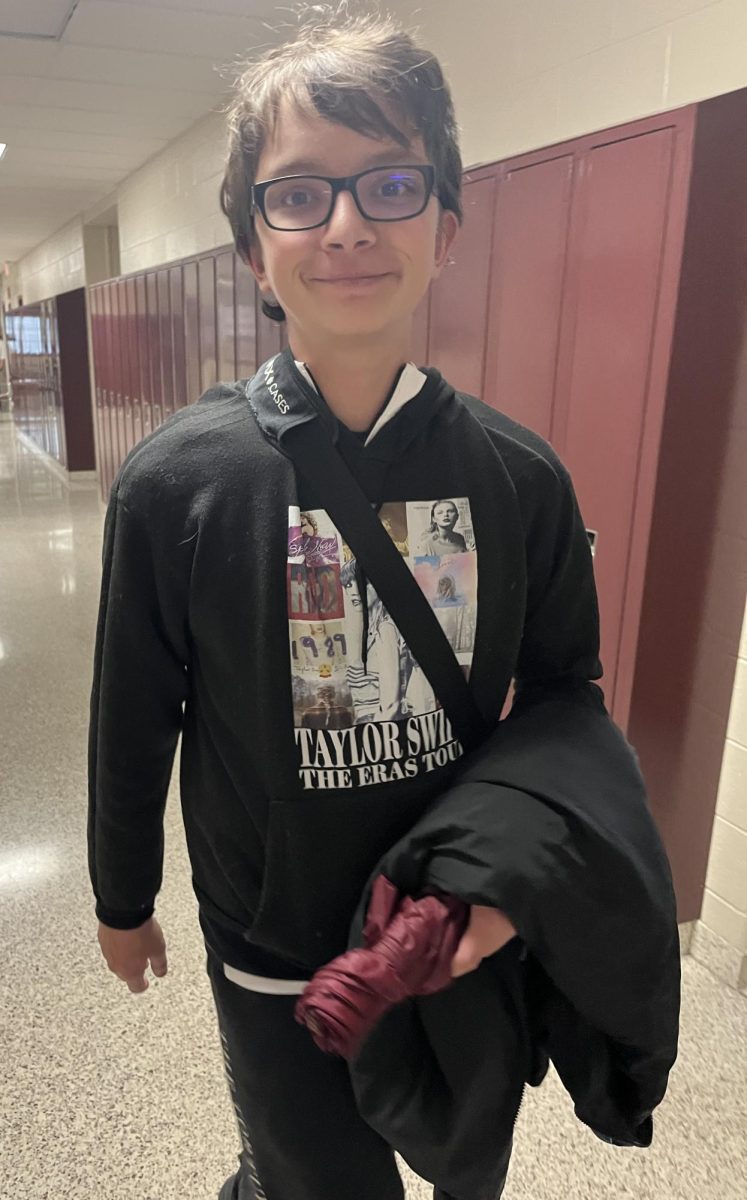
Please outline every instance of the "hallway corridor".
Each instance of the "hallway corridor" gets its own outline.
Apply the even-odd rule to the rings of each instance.
[[[11,421],[0,421],[0,941],[3,958],[0,1019],[0,1200],[214,1200],[225,1177],[235,1168],[236,1139],[214,1019],[175,786],[167,808],[165,884],[157,908],[169,949],[169,975],[136,997],[108,973],[98,950],[93,904],[86,868],[86,730],[104,509],[95,482],[70,485],[15,436]],[[554,1075],[528,1098],[518,1124],[515,1155],[504,1200],[739,1200],[747,1194],[747,998],[717,982],[702,966],[686,958],[682,1050],[649,1152],[608,1148],[574,1119],[570,1103]],[[426,1200],[431,1190],[408,1174],[408,1200]]]

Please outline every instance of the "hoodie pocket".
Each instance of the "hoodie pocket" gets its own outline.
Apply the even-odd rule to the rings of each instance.
[[[367,881],[385,852],[413,826],[431,797],[423,794],[405,797],[368,794],[364,796],[332,795],[269,803],[265,867],[259,906],[249,935],[250,941],[278,956],[300,962],[316,969],[347,949],[351,923]]]

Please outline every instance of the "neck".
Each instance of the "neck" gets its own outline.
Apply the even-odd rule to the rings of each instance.
[[[370,428],[384,405],[395,379],[403,364],[408,361],[410,332],[409,328],[394,340],[390,338],[385,346],[380,343],[341,343],[338,338],[331,344],[310,346],[306,339],[290,331],[290,343],[296,360],[305,362],[318,385],[330,410],[345,425],[354,432],[364,432]]]

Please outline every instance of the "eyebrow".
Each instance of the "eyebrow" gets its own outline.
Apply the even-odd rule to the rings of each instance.
[[[280,163],[265,177],[268,179],[300,174],[328,175],[319,161],[308,159],[294,159]],[[419,157],[416,151],[399,146],[395,149],[388,149],[369,156],[365,161],[367,165],[360,169],[364,170],[379,165],[404,165],[406,155],[411,155],[416,161]]]

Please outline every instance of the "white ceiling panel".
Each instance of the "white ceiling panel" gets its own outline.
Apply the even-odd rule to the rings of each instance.
[[[276,19],[280,21],[288,21],[289,0],[284,3],[280,0],[157,0],[159,7],[184,12],[210,12],[242,16],[259,17],[265,20]],[[109,0],[110,3],[131,6],[134,0]]]
[[[91,176],[96,177],[100,171],[112,172],[121,179],[122,172],[131,172],[134,168],[133,163],[137,161],[137,156],[129,156],[107,152],[74,151],[64,150],[58,147],[49,147],[43,150],[37,148],[19,147],[15,142],[7,152],[7,172],[11,173],[26,170],[30,171],[42,163],[47,169],[49,174],[54,174],[57,170],[65,168],[83,169]]]
[[[194,123],[193,119],[157,112],[139,116],[127,114],[94,111],[82,109],[52,109],[41,107],[11,105],[0,102],[0,128],[4,125],[6,116],[11,127],[16,124],[29,129],[55,129],[86,133],[121,135],[129,137],[157,137],[169,141],[177,137]],[[0,175],[2,171],[2,163],[0,159]]]
[[[57,56],[47,71],[48,76],[56,79],[83,80],[93,82],[107,82],[129,86],[145,86],[160,89],[177,88],[185,92],[207,93],[211,98],[224,85],[213,58],[192,56],[186,61],[182,56],[152,52],[143,52],[76,45],[63,45],[58,48]]]
[[[0,0],[0,31],[20,35],[58,37],[64,28],[75,5],[75,0],[8,0]]]
[[[165,139],[120,136],[111,134],[102,135],[61,130],[27,128],[11,123],[3,119],[3,133],[14,150],[31,150],[40,155],[46,154],[50,149],[66,153],[85,152],[91,155],[113,156],[124,160],[128,164],[133,161],[142,162],[143,152],[150,157],[168,143]]]
[[[122,4],[112,3],[108,0],[81,0],[68,26],[65,40],[82,45],[105,46],[148,52],[155,47],[172,54],[205,56],[206,51],[217,58],[229,57],[268,39],[268,32],[256,17],[226,15],[207,9],[201,11],[167,8],[158,3]]]
[[[42,79],[36,78],[26,89],[25,101],[30,105],[69,108],[115,113],[148,114],[155,110],[169,114],[177,114],[194,122],[212,106],[203,96],[171,89],[158,90],[146,88],[62,80]],[[11,102],[18,97],[22,77],[7,75],[0,77],[0,106],[4,101]]]
[[[44,75],[49,72],[62,46],[57,41],[8,37],[0,37],[0,75],[9,72],[26,76]]]
[[[227,85],[224,71],[234,61],[280,40],[294,20],[285,0],[80,0],[76,7],[72,0],[0,0],[0,139],[9,145],[0,165],[0,262],[21,257],[77,214],[101,201],[147,160],[222,103]]]

